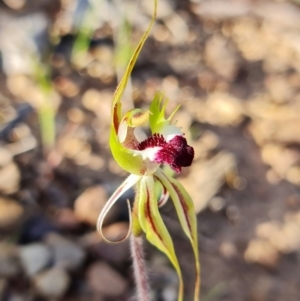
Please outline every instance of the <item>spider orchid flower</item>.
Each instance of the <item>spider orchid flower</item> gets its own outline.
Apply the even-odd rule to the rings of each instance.
[[[170,197],[174,204],[182,229],[191,243],[195,258],[196,274],[195,294],[194,301],[198,300],[200,281],[200,268],[198,254],[197,227],[196,218],[192,199],[181,184],[161,169],[161,165],[168,165],[178,174],[182,167],[190,166],[194,157],[194,150],[187,142],[179,127],[171,122],[178,108],[166,119],[165,110],[167,104],[162,93],[156,93],[150,106],[149,110],[134,109],[122,115],[121,104],[121,99],[129,77],[144,43],[153,25],[156,15],[157,0],[154,0],[154,15],[148,28],[143,35],[135,51],[115,92],[112,105],[112,117],[110,133],[110,147],[114,158],[121,167],[131,174],[112,195],[98,217],[97,228],[102,237],[107,240],[103,235],[102,226],[107,213],[119,198],[131,187],[135,188],[136,195],[130,219],[130,228],[127,234],[122,240],[127,238],[132,233],[136,238],[144,233],[148,241],[165,253],[175,268],[179,278],[179,287],[178,300],[183,301],[183,281],[180,266],[174,248],[172,239],[160,214],[159,208],[165,204]],[[139,129],[148,124],[152,133],[149,137],[140,136]],[[128,202],[129,209],[131,213],[130,205]]]

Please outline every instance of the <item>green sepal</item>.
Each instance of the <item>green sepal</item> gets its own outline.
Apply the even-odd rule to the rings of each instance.
[[[194,208],[194,204],[190,196],[180,182],[173,178],[169,176],[160,169],[155,172],[156,177],[168,191],[174,204],[180,223],[184,232],[190,241],[194,253],[195,261],[196,275],[194,297],[194,301],[198,301],[199,297],[200,287],[200,268],[199,255],[198,244],[197,225],[197,221],[195,212]]]
[[[122,145],[123,144],[119,142],[119,139],[112,125],[111,127],[110,140],[110,146],[112,154],[115,160],[119,165],[121,168],[132,174],[140,175],[142,170],[143,170],[144,164],[142,156],[135,156],[132,151],[133,150],[128,149]]]
[[[176,113],[180,106],[178,106],[166,120],[165,115],[165,109],[167,105],[169,100],[168,99],[164,99],[164,94],[161,92],[157,92],[154,97],[154,98],[151,103],[150,108],[149,123],[152,134],[162,132],[162,129],[170,125],[170,123],[175,113]]]
[[[114,158],[121,168],[129,172],[135,174],[141,174],[141,170],[143,170],[144,164],[141,156],[134,156],[133,152],[129,149],[126,149],[119,140],[118,133],[118,129],[122,119],[121,106],[121,99],[134,66],[136,62],[142,48],[156,19],[157,5],[157,0],[154,0],[154,10],[152,18],[150,23],[147,29],[144,33],[139,42],[132,56],[120,81],[116,89],[113,97],[112,106],[112,119],[110,131],[110,147]]]
[[[174,248],[173,242],[171,237],[160,214],[157,203],[157,198],[154,179],[153,180],[153,176],[143,176],[139,184],[139,195],[138,214],[140,225],[145,233],[147,240],[167,256],[173,265],[177,273],[179,281],[178,297],[178,301],[183,301],[183,280],[181,270]]]

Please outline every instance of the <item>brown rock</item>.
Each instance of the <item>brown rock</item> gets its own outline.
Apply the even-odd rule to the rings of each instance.
[[[106,191],[102,186],[97,185],[89,188],[84,191],[75,201],[74,206],[75,215],[80,221],[85,222],[95,227],[99,214],[103,208],[108,198]],[[111,220],[113,210],[111,210],[107,216],[106,221]]]
[[[263,301],[268,300],[268,296],[270,296],[270,292],[273,288],[274,290],[274,285],[276,285],[275,281],[273,277],[269,275],[257,275],[252,283],[252,287],[250,295],[248,300],[255,301]]]
[[[90,266],[87,272],[87,280],[90,287],[97,293],[107,296],[112,297],[116,297],[120,296],[126,292],[128,285],[125,279],[118,273],[108,265],[103,262],[97,262]]]
[[[101,241],[90,249],[95,253],[99,256],[104,260],[119,266],[126,262],[130,259],[130,253],[129,242],[130,241],[126,240],[116,244],[112,244],[108,243],[105,241]]]
[[[113,96],[112,92],[107,90],[100,91],[95,89],[89,89],[83,94],[82,99],[82,103],[83,105],[86,109],[91,111],[98,115],[98,114],[101,115],[101,120],[106,124],[110,123],[111,114],[110,109],[111,100]]]
[[[55,223],[60,229],[67,230],[72,230],[77,229],[80,225],[80,223],[76,217],[73,210],[68,208],[59,208],[55,214],[54,213],[53,219]]]
[[[59,92],[64,96],[69,97],[73,97],[79,94],[79,88],[70,78],[62,76],[58,76],[55,80],[55,86],[58,92]]]
[[[56,91],[52,90],[49,94],[45,94],[43,90],[31,79],[25,75],[13,75],[7,78],[7,86],[13,95],[26,99],[27,99],[34,108],[38,108],[45,103],[48,99],[51,99],[51,105],[53,105],[53,108],[57,108],[61,101],[60,95]]]
[[[225,126],[236,125],[240,123],[243,119],[244,108],[242,102],[238,99],[227,93],[216,92],[211,94],[210,94],[201,112],[199,112],[199,117],[201,121],[210,123],[211,124],[221,126]]]
[[[300,239],[299,235],[300,227],[300,222],[298,219],[298,214],[290,214],[290,213],[285,216],[285,222],[281,224],[277,222],[271,221],[262,223],[257,226],[256,232],[259,237],[266,240],[276,248],[279,252],[284,253],[298,252],[300,249]]]
[[[279,144],[270,143],[266,143],[263,147],[261,152],[263,161],[267,164],[270,165],[279,176],[284,177],[287,171],[294,165],[298,162],[300,158],[300,154],[298,153],[296,149],[293,149],[285,147]]]
[[[265,267],[271,268],[275,268],[277,265],[279,258],[279,251],[269,242],[265,240],[257,239],[251,240],[245,252],[244,256],[246,261],[259,264]]]
[[[6,288],[7,284],[7,280],[3,278],[0,278],[0,300],[3,300],[4,298]]]
[[[34,284],[39,294],[47,298],[59,298],[63,296],[66,292],[69,286],[70,282],[70,278],[68,274],[62,269],[58,268],[52,268],[37,275],[34,280]]]
[[[187,190],[191,196],[194,202],[196,214],[202,210],[207,207],[211,198],[216,194],[228,179],[230,175],[234,176],[236,172],[236,165],[235,158],[232,153],[226,152],[221,152],[216,155],[210,159],[206,161],[198,161],[194,162],[190,169],[190,173],[185,177],[180,179],[180,181]],[[198,192],[201,191],[201,194]]]
[[[231,259],[237,256],[238,252],[237,248],[236,248],[235,244],[229,241],[225,241],[220,244],[219,251],[222,256],[227,259]]]
[[[45,268],[49,265],[52,259],[52,253],[50,249],[48,247],[41,243],[34,243],[21,247],[19,250],[19,255],[23,266],[26,273],[29,277],[32,277]]]
[[[58,234],[54,233],[50,233],[46,236],[45,240],[48,246],[52,248],[55,266],[66,269],[70,270],[74,270],[81,266],[85,258],[85,253],[80,246]]]
[[[17,191],[19,187],[20,179],[20,174],[19,170],[17,166],[14,162],[10,162],[10,163],[0,169],[0,192],[4,193],[5,194],[11,194]]]
[[[8,278],[17,276],[20,272],[21,270],[21,266],[17,254],[18,256],[17,251],[15,246],[4,242],[3,241],[0,245],[0,276],[3,277]]]
[[[0,229],[7,229],[12,227],[16,225],[20,220],[23,214],[24,210],[22,206],[17,202],[14,200],[2,197],[0,197]]]
[[[84,139],[77,137],[71,136],[73,137],[63,137],[65,138],[59,140],[58,145],[58,147],[61,153],[65,156],[74,160],[77,164],[82,165],[84,165],[88,163],[90,154],[91,154],[91,147],[89,143]]]
[[[230,46],[225,38],[220,35],[213,35],[207,42],[205,48],[205,59],[207,64],[218,74],[223,77],[227,79],[232,79],[235,74],[238,67],[237,55]]]
[[[10,152],[5,148],[4,147],[0,147],[0,168],[1,168],[12,162],[12,156]]]

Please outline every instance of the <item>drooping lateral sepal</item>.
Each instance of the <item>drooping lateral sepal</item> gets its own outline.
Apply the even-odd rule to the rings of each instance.
[[[129,202],[128,203],[129,214],[130,220],[130,225],[127,233],[125,237],[118,241],[110,241],[103,235],[103,231],[102,230],[104,221],[106,216],[112,207],[121,196],[129,189],[137,183],[140,179],[140,177],[136,175],[130,175],[117,189],[111,196],[108,201],[107,201],[100,214],[97,221],[97,229],[99,233],[103,238],[105,240],[108,242],[113,243],[117,243],[126,239],[129,235],[131,231],[131,226],[132,222],[131,217],[131,210]]]
[[[161,217],[158,207],[157,201],[157,197],[154,180],[152,176],[143,176],[139,184],[140,186],[139,198],[138,213],[140,224],[142,228],[146,235],[147,240],[155,246],[165,254],[169,259],[173,265],[178,275],[179,280],[179,284],[178,301],[183,301],[183,281],[180,267],[174,248],[173,242],[171,237]]]
[[[193,202],[190,196],[180,182],[164,173],[160,168],[155,174],[156,179],[159,180],[169,193],[174,205],[180,222],[183,230],[190,241],[192,246],[195,258],[196,276],[194,301],[198,301],[199,297],[200,283],[200,270],[199,255],[198,244],[197,225],[197,221]]]

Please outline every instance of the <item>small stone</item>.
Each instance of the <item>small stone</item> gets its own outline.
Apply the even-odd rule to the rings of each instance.
[[[127,281],[118,273],[108,265],[103,262],[97,262],[90,266],[87,272],[87,280],[89,285],[95,292],[106,296],[113,297],[118,297],[122,295],[126,292],[128,285]]]
[[[237,71],[238,65],[237,55],[230,46],[225,38],[220,35],[215,34],[206,42],[205,49],[205,55],[204,53],[206,63],[218,74],[223,77],[231,81],[235,75]]]
[[[158,18],[161,19],[165,19],[169,17],[175,11],[174,4],[172,1],[168,0],[162,0],[164,1],[160,1],[160,8],[157,13],[158,13]],[[145,11],[148,15],[152,16],[153,12],[153,6],[151,2],[150,1],[147,1],[143,2],[143,7]]]
[[[84,139],[77,137],[72,136],[68,137],[64,137],[64,139],[60,139],[58,143],[58,147],[61,153],[66,157],[74,160],[77,164],[82,165],[84,165],[88,163],[90,154],[91,154],[91,145]]]
[[[282,177],[286,174],[289,169],[299,161],[300,157],[299,153],[294,149],[288,148],[285,147],[279,144],[269,143],[265,145],[264,145],[261,152],[262,154],[262,158],[265,163],[271,166],[278,175]]]
[[[25,301],[32,300],[32,292],[29,292],[31,291],[25,293],[24,291],[22,292],[17,292],[13,290],[12,291],[8,291],[10,292],[5,296],[7,296],[6,299],[8,301]]]
[[[212,212],[217,212],[222,210],[223,209],[224,209],[226,203],[224,199],[221,197],[213,197],[209,202],[209,206],[210,210],[214,211]]]
[[[10,141],[14,143],[21,140],[25,139],[33,135],[32,134],[30,127],[26,124],[24,123],[20,123],[14,127],[10,132]],[[11,142],[7,147],[12,154],[15,155],[15,152],[11,152]],[[29,107],[30,109],[27,110],[31,110],[31,108]]]
[[[288,101],[294,97],[293,93],[294,93],[293,89],[289,82],[287,77],[280,75],[268,75],[265,81],[266,87],[267,88],[269,92],[273,102],[280,104],[290,102]]]
[[[26,0],[3,0],[5,1],[3,2],[11,8],[15,10],[17,10],[23,8],[26,2]]]
[[[17,250],[15,246],[4,242],[3,241],[0,245],[0,277],[10,278],[13,277],[17,276],[21,271],[21,267],[20,263],[18,259],[18,255]]]
[[[164,288],[162,292],[162,296],[164,301],[173,301],[177,299],[178,291],[175,285],[173,286],[169,285]]]
[[[20,172],[17,166],[14,162],[11,162],[4,167],[0,169],[0,192],[1,192],[5,194],[10,194],[14,193],[19,189],[19,185],[21,176],[20,177]]]
[[[0,278],[0,300],[4,300],[5,289],[6,289],[7,284],[7,280],[3,278]]]
[[[220,246],[219,250],[222,256],[227,259],[231,259],[235,257],[238,253],[236,246],[231,242],[222,242]]]
[[[101,120],[106,123],[110,123],[110,105],[113,95],[111,91],[104,90],[100,92],[99,90],[93,89],[89,89],[83,94],[82,99],[82,104],[86,109],[95,113],[96,114],[101,114]]]
[[[257,275],[252,283],[252,288],[248,300],[255,301],[263,301],[267,300],[274,286],[276,280],[270,275]],[[279,299],[280,301],[280,296]]]
[[[22,228],[21,240],[25,242],[35,242],[40,241],[44,238],[47,233],[56,231],[58,230],[57,228],[48,217],[47,215],[42,214],[38,214],[30,218],[26,219],[26,220],[23,225]]]
[[[292,167],[287,171],[286,178],[288,181],[296,185],[300,186],[300,167],[298,166],[294,166]]]
[[[56,267],[43,272],[37,275],[34,280],[34,284],[39,294],[47,298],[61,298],[66,292],[69,286],[70,282],[70,278],[68,274],[62,269]]]
[[[230,221],[234,222],[239,220],[240,216],[239,210],[237,206],[231,205],[226,208],[226,215]]]
[[[12,156],[10,152],[6,148],[2,147],[0,147],[0,168],[1,168],[12,162]]]
[[[186,177],[182,177],[180,180],[181,184],[185,187],[193,199],[196,213],[198,213],[202,210],[208,206],[210,200],[213,198],[228,179],[228,175],[234,174],[236,170],[236,160],[232,153],[226,152],[221,152],[216,155],[208,160],[204,161],[195,161],[189,169],[190,173]],[[201,191],[201,194],[198,192]]]
[[[63,96],[70,97],[70,98],[75,96],[78,95],[79,91],[79,87],[69,78],[62,76],[58,76],[55,80],[55,86],[58,92],[60,92]]]
[[[23,207],[17,202],[15,200],[2,197],[0,197],[0,229],[7,229],[11,228],[16,225],[20,221],[24,211]]]
[[[75,107],[70,109],[69,109],[67,113],[68,117],[68,119],[72,122],[76,124],[81,124],[83,123],[85,119],[85,115],[83,111]]]
[[[270,168],[266,173],[266,177],[267,181],[272,185],[276,185],[279,184],[282,179],[274,170]]]
[[[57,227],[64,230],[71,230],[78,229],[78,228],[80,225],[80,223],[76,217],[73,210],[68,208],[59,208],[53,217],[54,222]]]
[[[190,35],[189,34],[189,28],[187,23],[185,19],[179,14],[173,12],[164,22],[164,23],[168,29],[171,34],[168,38],[168,42],[170,42],[174,45],[186,45],[186,44],[189,40]]]
[[[60,104],[61,100],[60,96],[53,88],[49,93],[45,94],[41,87],[32,79],[29,76],[18,74],[7,77],[7,86],[11,93],[17,97],[21,97],[22,98],[27,99],[31,106],[38,109],[49,99],[51,99],[51,104],[55,110]]]
[[[246,261],[259,264],[265,267],[270,268],[275,268],[277,265],[279,258],[279,251],[269,242],[265,240],[257,239],[253,239],[255,240],[251,240],[245,252],[244,256]]]
[[[236,125],[240,123],[243,119],[243,113],[244,111],[242,103],[240,100],[228,94],[219,92],[214,93],[210,94],[204,107],[199,117],[202,122],[207,122],[214,125],[223,126]]]
[[[98,110],[99,108],[100,103],[101,99],[101,93],[99,90],[93,89],[89,89],[83,94],[82,99],[82,103],[84,107],[88,110],[93,111],[93,112]]]
[[[96,224],[99,214],[103,208],[108,198],[106,191],[102,186],[96,185],[98,186],[93,186],[87,189],[75,200],[74,207],[75,215],[80,221],[88,223],[94,227]],[[113,212],[112,209],[108,214],[105,221],[111,220]]]
[[[52,254],[49,248],[43,244],[39,243],[36,243],[21,247],[19,253],[21,260],[22,263],[27,275],[29,276],[33,276],[40,271],[46,267],[50,264],[52,258]]]
[[[263,239],[267,240],[278,250],[282,253],[286,253],[297,252],[300,250],[300,237],[299,239],[300,224],[297,219],[297,215],[291,214],[285,214],[285,223],[281,224],[272,221],[259,224],[256,230],[258,236]]]
[[[53,252],[54,261],[54,265],[58,267],[70,270],[74,270],[81,266],[85,258],[85,254],[83,250],[76,244],[69,240],[55,233],[50,233],[45,237],[45,241],[48,246],[50,246]]]
[[[212,18],[217,20],[221,20],[240,17],[249,13],[250,4],[247,2],[235,2],[230,5],[227,1],[219,0],[213,2],[207,1],[191,0],[196,3],[191,7],[194,13],[200,16],[205,16],[205,18]]]

